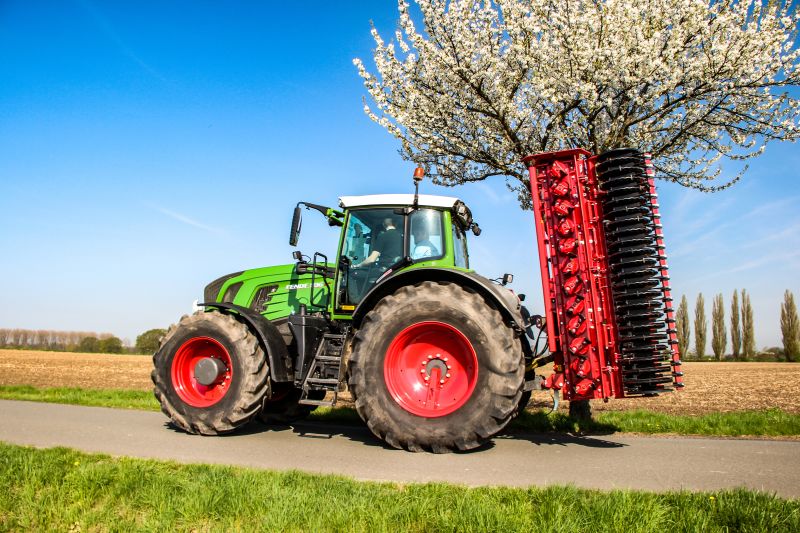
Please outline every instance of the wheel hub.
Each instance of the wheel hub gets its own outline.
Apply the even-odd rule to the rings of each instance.
[[[451,366],[446,363],[450,359],[447,357],[442,358],[441,354],[432,355],[428,355],[427,359],[423,359],[421,364],[422,368],[421,372],[425,381],[433,380],[434,383],[439,382],[441,386],[448,381],[451,376],[450,369],[451,371]]]
[[[219,359],[212,355],[213,356],[201,358],[196,364],[194,370],[195,378],[200,385],[209,386],[216,383],[225,375],[227,368],[225,364]]]

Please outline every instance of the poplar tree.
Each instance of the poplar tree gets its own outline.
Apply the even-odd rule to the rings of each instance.
[[[794,361],[800,359],[800,322],[793,294],[787,289],[784,295],[784,301],[781,306],[781,330],[785,356],[788,361]]]
[[[731,306],[731,333],[732,355],[734,360],[738,360],[740,358],[741,344],[741,339],[740,312],[738,291],[734,289]]]
[[[685,295],[683,295],[676,314],[676,324],[679,352],[682,358],[688,358],[688,350],[690,339],[690,323],[688,307],[688,303]]]
[[[713,299],[712,310],[712,348],[717,360],[722,360],[727,343],[724,312],[723,295],[719,294]]]
[[[755,356],[756,346],[754,334],[753,313],[749,295],[746,290],[742,289],[742,303],[741,316],[742,332],[743,354],[746,360]]]
[[[701,292],[696,301],[694,326],[695,330],[695,349],[697,357],[701,358],[705,356],[705,352],[707,337],[707,332],[708,326],[705,313],[704,304],[704,298]]]

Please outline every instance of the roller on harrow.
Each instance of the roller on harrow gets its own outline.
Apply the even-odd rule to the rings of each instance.
[[[330,260],[318,251],[310,257],[295,250],[294,263],[231,273],[207,285],[200,310],[169,329],[154,357],[153,383],[162,409],[174,425],[190,433],[213,435],[232,431],[256,419],[267,424],[292,424],[321,405],[332,406],[346,387],[352,394],[357,412],[376,436],[398,449],[437,452],[473,449],[497,433],[526,405],[534,387],[550,388],[572,401],[654,395],[683,386],[661,223],[649,155],[628,148],[596,155],[577,149],[527,156],[545,302],[542,315],[532,315],[506,285],[514,280],[510,273],[491,280],[476,273],[469,266],[467,233],[481,234],[468,207],[457,198],[417,194],[425,170],[419,168],[414,172],[415,193],[340,197],[338,209],[301,201],[294,210],[289,241],[295,247],[299,238],[303,208],[318,211],[332,227],[342,227],[336,256]],[[549,377],[535,375],[549,362],[555,363]],[[539,338],[546,330],[547,346],[539,348]]]

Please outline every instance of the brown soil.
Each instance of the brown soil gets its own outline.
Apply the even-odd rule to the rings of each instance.
[[[593,411],[642,409],[673,414],[697,414],[778,408],[791,413],[800,413],[800,363],[710,362],[685,362],[682,367],[686,385],[683,390],[648,398],[612,399],[605,403],[598,401],[592,402]],[[548,392],[535,392],[531,405],[550,405],[551,401]]]
[[[691,363],[684,363],[686,387],[683,391],[650,398],[611,400],[607,403],[596,401],[592,406],[594,411],[641,409],[677,414],[687,414],[779,408],[792,413],[800,413],[800,364],[786,363]],[[153,360],[146,356],[91,354],[10,350],[0,349],[0,385],[31,385],[41,387],[76,387],[100,389],[122,389],[151,390],[150,372]],[[550,400],[547,392],[535,392],[531,406],[547,406]],[[344,394],[339,397],[346,401],[350,395]]]
[[[95,389],[119,389],[152,390],[153,385],[150,378],[150,372],[152,368],[152,358],[148,356],[75,353],[13,350],[0,349],[0,385],[32,385],[38,387],[75,387]]]

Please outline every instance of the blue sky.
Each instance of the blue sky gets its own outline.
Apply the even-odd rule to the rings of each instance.
[[[393,0],[333,2],[92,2],[85,0],[39,3],[7,0],[0,7],[0,226],[0,327],[110,332],[131,340],[148,328],[165,327],[188,311],[206,283],[226,272],[291,261],[287,236],[292,207],[300,199],[334,206],[339,195],[411,191],[412,167],[397,155],[397,142],[362,114],[362,85],[351,62],[354,57],[371,58],[370,19],[387,38],[395,29],[396,9]],[[798,145],[771,145],[736,187],[712,196],[662,182],[660,192],[674,288],[693,302],[698,291],[705,293],[709,317],[711,295],[723,292],[727,308],[733,288],[748,288],[753,299],[758,347],[779,345],[778,309],[785,288],[800,296],[800,197]],[[528,293],[528,307],[542,310],[532,213],[520,211],[501,178],[450,190],[424,183],[423,192],[461,196],[470,206],[485,233],[471,241],[472,265],[490,278],[513,271],[515,291]],[[308,212],[299,248],[334,253],[336,231]]]

